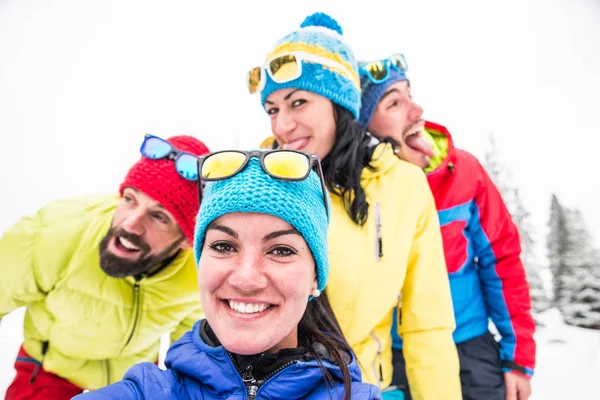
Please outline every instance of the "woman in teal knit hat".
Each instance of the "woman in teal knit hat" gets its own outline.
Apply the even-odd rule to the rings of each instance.
[[[194,247],[198,268],[198,283],[206,319],[200,321],[168,350],[165,372],[152,363],[138,364],[129,370],[121,382],[80,396],[84,399],[279,399],[381,399],[379,388],[361,382],[360,369],[332,311],[325,290],[329,273],[327,238],[329,219],[329,198],[322,179],[320,165],[316,157],[293,151],[279,150],[250,152],[221,151],[199,159],[200,180],[207,182],[201,193],[202,200],[196,223]]]
[[[360,83],[357,64],[352,51],[344,39],[340,25],[327,14],[317,13],[306,18],[299,28],[280,39],[262,64],[249,71],[247,84],[251,93],[259,93],[264,108],[270,118],[273,137],[264,141],[262,147],[289,149],[316,154],[322,161],[325,182],[332,195],[329,247],[331,273],[328,288],[330,302],[344,334],[357,356],[365,380],[387,390],[392,376],[391,330],[394,311],[402,300],[402,312],[398,330],[404,341],[404,351],[414,399],[460,399],[459,364],[452,336],[455,325],[439,225],[434,200],[425,177],[419,169],[396,158],[389,144],[372,145],[371,138],[357,122],[361,104]]]

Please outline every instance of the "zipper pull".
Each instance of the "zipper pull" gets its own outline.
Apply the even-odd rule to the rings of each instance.
[[[252,371],[253,370],[252,365],[248,365],[248,366],[242,374],[242,380],[246,383],[251,383],[255,382],[255,380],[253,376]]]
[[[254,377],[252,373],[253,368],[251,364],[243,371],[242,375],[242,379],[246,385],[248,392],[248,400],[252,400],[256,399],[256,395],[258,391],[259,387],[256,383],[257,382]]]
[[[376,260],[379,261],[379,259],[383,257],[383,251],[382,228],[382,222],[381,213],[380,209],[379,202],[375,202],[375,217],[376,231],[377,247],[378,251],[377,255]]]
[[[248,399],[251,400],[255,400],[258,390],[258,386],[254,385],[250,385],[252,386],[248,386]]]

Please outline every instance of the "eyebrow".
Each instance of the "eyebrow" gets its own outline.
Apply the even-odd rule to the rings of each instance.
[[[295,89],[287,95],[285,96],[283,100],[285,101],[289,100],[291,96],[302,89]],[[268,100],[265,100],[265,104],[266,103],[273,105],[274,103]]]
[[[301,90],[302,89],[297,89],[291,92],[283,98],[285,99],[283,100],[288,100],[292,95]]]
[[[385,97],[393,93],[393,92],[397,92],[400,93],[400,91],[396,88],[392,88],[383,94],[379,101],[383,101]]]
[[[292,228],[293,229],[278,231],[272,232],[266,235],[263,239],[263,241],[267,241],[270,240],[275,239],[282,236],[287,235],[293,234],[302,236],[296,229]]]
[[[165,207],[160,203],[159,202],[155,202],[155,204],[152,204],[152,207],[156,207],[159,208],[164,211],[167,211]],[[132,187],[127,187],[126,189],[132,190],[133,194],[138,195],[141,193],[140,191]]]
[[[226,226],[217,224],[218,223],[212,223],[207,227],[207,231],[212,229],[220,231],[233,237],[237,239],[238,237],[237,233],[230,228]]]

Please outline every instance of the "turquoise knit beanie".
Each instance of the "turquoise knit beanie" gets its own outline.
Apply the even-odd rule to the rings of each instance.
[[[252,157],[244,170],[226,180],[207,182],[203,192],[200,208],[196,221],[194,244],[195,259],[198,264],[202,252],[207,228],[211,222],[223,215],[235,212],[268,214],[283,219],[300,232],[311,250],[315,263],[317,273],[318,289],[322,291],[325,287],[329,273],[328,250],[328,214],[324,206],[322,187],[318,175],[312,170],[306,179],[301,181],[287,181],[274,178],[264,172],[257,157]],[[331,200],[327,196],[327,205]]]
[[[325,13],[314,13],[306,18],[299,28],[278,41],[274,49],[266,56],[266,62],[278,56],[295,52],[302,52],[325,58],[338,64],[338,68],[323,65],[307,60],[302,61],[302,75],[296,79],[285,83],[275,83],[267,73],[266,77],[267,81],[261,93],[261,100],[264,108],[266,99],[272,92],[286,88],[294,88],[309,91],[325,97],[347,109],[358,119],[361,102],[360,83],[357,63],[351,49],[344,40],[342,29],[335,19]]]

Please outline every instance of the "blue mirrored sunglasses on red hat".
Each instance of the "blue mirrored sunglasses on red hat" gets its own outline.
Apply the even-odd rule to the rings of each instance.
[[[156,136],[147,133],[140,148],[140,153],[145,157],[154,160],[158,160],[166,158],[174,162],[176,171],[184,178],[191,181],[197,181],[198,177],[197,161],[197,157],[192,154],[184,152],[178,149],[165,140]]]

